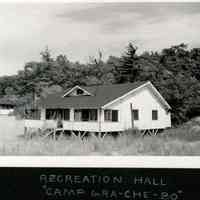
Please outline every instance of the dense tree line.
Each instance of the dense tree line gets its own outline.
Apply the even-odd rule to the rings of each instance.
[[[84,85],[122,83],[140,81],[151,81],[158,89],[172,107],[172,119],[174,124],[179,124],[188,120],[193,117],[200,115],[200,48],[194,48],[189,50],[185,44],[181,44],[164,49],[160,52],[145,52],[139,55],[137,53],[137,47],[130,43],[120,57],[110,56],[105,62],[102,58],[102,54],[100,51],[98,58],[91,58],[89,63],[84,64],[77,62],[72,62],[64,55],[59,55],[55,58],[52,58],[50,52],[47,47],[41,54],[41,62],[27,62],[24,67],[24,69],[18,72],[17,75],[9,76],[4,76],[0,78],[0,97],[9,99],[15,101],[19,107],[28,103],[33,102],[36,97],[41,97],[56,91],[60,91],[77,84]]]

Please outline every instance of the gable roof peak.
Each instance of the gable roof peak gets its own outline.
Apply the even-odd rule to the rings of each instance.
[[[62,97],[65,97],[75,90],[78,89],[82,90],[82,92],[83,90],[85,94],[92,96],[92,94],[82,87],[78,85],[77,85],[73,87],[66,92],[65,93]]]

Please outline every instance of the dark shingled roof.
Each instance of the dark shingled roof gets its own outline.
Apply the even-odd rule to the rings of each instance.
[[[119,97],[136,88],[144,84],[146,82],[136,82],[132,83],[120,84],[105,85],[85,86],[79,86],[93,95],[91,96],[67,96],[63,97],[64,94],[71,89],[71,88],[66,91],[61,93],[61,92],[55,94],[51,94],[49,95],[45,98],[40,100],[39,103],[40,106],[48,108],[72,108],[70,107],[77,108],[99,108]]]
[[[10,105],[15,106],[16,104],[14,101],[7,98],[0,98],[0,105]]]

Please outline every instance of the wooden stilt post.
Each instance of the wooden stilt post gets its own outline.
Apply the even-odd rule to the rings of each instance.
[[[98,134],[98,138],[101,139],[102,135],[102,132],[99,132]]]
[[[142,132],[142,133],[143,138],[146,134],[146,132],[145,128]]]
[[[105,132],[102,137],[102,139],[104,139],[108,133],[109,132]]]
[[[56,140],[56,128],[54,128],[53,135],[53,139]]]
[[[81,137],[82,140],[84,137],[87,133],[88,132],[84,131]]]
[[[122,131],[119,131],[118,133],[121,138],[122,135]]]
[[[156,136],[158,133],[158,129],[156,129],[154,133]]]
[[[72,130],[71,129],[71,133],[74,138],[76,138],[76,135],[74,131]]]

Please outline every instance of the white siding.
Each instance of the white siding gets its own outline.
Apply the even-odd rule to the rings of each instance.
[[[136,127],[140,129],[160,129],[168,127],[171,127],[171,120],[170,113],[167,113],[167,112],[148,87],[144,87],[144,88],[140,90],[136,93],[132,94],[108,107],[108,109],[115,109],[119,110],[119,114],[120,122],[122,129],[127,129],[131,128],[132,125],[131,120],[131,112],[130,105],[132,102],[133,109],[138,109],[139,111],[139,120],[135,121],[134,122],[134,127]],[[152,110],[158,110],[158,120],[152,120]]]
[[[63,124],[65,130],[71,130],[82,131],[97,132],[99,131],[99,126],[98,122],[76,122],[64,121]]]
[[[8,115],[14,111],[14,109],[0,109],[0,115]]]
[[[119,122],[103,122],[102,125],[101,131],[104,132],[114,132],[117,131],[115,132],[119,131],[123,131],[124,130],[122,124]]]

